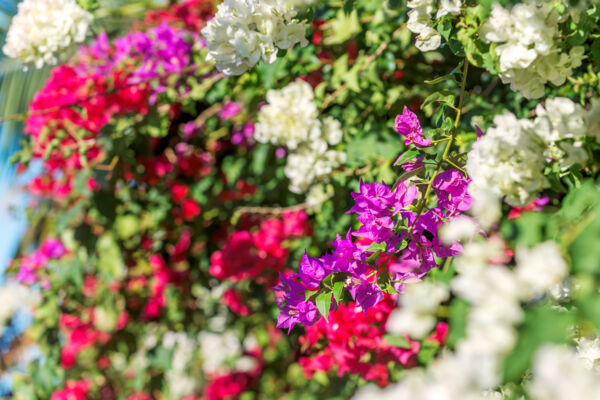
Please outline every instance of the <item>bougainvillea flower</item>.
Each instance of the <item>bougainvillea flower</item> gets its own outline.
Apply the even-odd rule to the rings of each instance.
[[[424,138],[422,128],[417,116],[405,106],[402,114],[400,114],[396,117],[395,124],[395,128],[397,132],[404,136],[404,141],[405,145],[428,146],[431,144],[431,139]]]

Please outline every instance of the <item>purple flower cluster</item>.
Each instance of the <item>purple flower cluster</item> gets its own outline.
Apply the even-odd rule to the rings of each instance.
[[[36,251],[29,255],[22,257],[19,263],[19,269],[17,275],[17,279],[21,282],[27,284],[31,284],[37,281],[36,272],[46,266],[50,260],[61,258],[66,252],[66,250],[62,243],[58,239],[48,238],[43,243]]]
[[[471,205],[471,197],[466,190],[471,180],[462,173],[455,169],[450,169],[437,175],[432,184],[437,196],[439,206],[447,210],[454,210],[463,212],[469,210]]]
[[[307,327],[321,319],[314,299],[324,288],[324,280],[333,274],[341,281],[356,303],[365,311],[382,300],[387,287],[381,287],[382,283],[390,285],[397,291],[401,291],[404,283],[419,280],[432,268],[437,266],[436,258],[443,258],[457,255],[461,250],[460,244],[446,245],[438,238],[437,231],[442,224],[468,208],[471,200],[467,192],[468,180],[458,170],[449,170],[439,174],[432,184],[438,199],[437,207],[417,210],[414,203],[419,199],[418,186],[400,182],[393,189],[382,183],[360,184],[360,193],[351,193],[356,204],[347,212],[358,214],[357,220],[362,224],[355,232],[349,231],[343,238],[340,234],[332,244],[333,250],[319,258],[310,257],[305,253],[299,265],[299,272],[288,277],[281,275],[279,285],[275,288],[279,293],[278,304],[281,311],[278,321],[278,327],[291,329],[297,322]],[[388,281],[378,279],[384,270],[389,277]],[[337,306],[333,300],[331,307]]]
[[[132,32],[123,37],[116,39],[112,46],[106,33],[102,33],[89,47],[82,47],[78,57],[84,61],[86,66],[92,65],[98,72],[108,73],[116,67],[134,68],[129,80],[131,84],[147,81],[160,75],[175,74],[183,70],[191,61],[193,46],[189,32],[170,26],[166,22],[145,32],[138,31]],[[163,82],[159,82],[155,88],[154,102],[156,94],[163,92],[166,88],[166,78]]]
[[[415,114],[405,107],[402,114],[400,114],[396,117],[395,124],[395,130],[404,136],[404,141],[405,145],[428,146],[431,144],[431,140],[423,137],[423,133],[420,122]]]

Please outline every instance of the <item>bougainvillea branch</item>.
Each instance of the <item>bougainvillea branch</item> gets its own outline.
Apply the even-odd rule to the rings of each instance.
[[[600,87],[600,8],[591,1],[544,0],[500,1],[174,0],[155,10],[150,1],[133,1],[124,6],[93,0],[22,0],[6,37],[5,54],[29,69],[52,64],[51,73],[24,113],[5,116],[0,121],[24,121],[24,146],[14,157],[19,174],[27,170],[26,197],[10,196],[16,211],[25,200],[30,226],[0,285],[0,396],[24,400],[119,400],[384,399],[594,399],[598,397],[600,244]],[[5,92],[6,104],[21,104]]]

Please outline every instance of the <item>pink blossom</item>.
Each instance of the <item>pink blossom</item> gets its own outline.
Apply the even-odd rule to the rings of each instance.
[[[238,103],[234,102],[227,102],[219,112],[218,114],[220,118],[222,121],[226,121],[232,118],[239,113],[242,109],[240,105]]]
[[[429,146],[431,144],[431,140],[423,137],[423,133],[420,122],[415,114],[406,107],[405,107],[402,114],[400,114],[396,117],[395,124],[395,129],[406,138],[404,140],[405,145]]]

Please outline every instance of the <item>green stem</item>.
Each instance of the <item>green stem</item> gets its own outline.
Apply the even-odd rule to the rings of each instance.
[[[468,177],[468,175],[466,171],[464,169],[457,165],[449,159],[445,160],[445,162],[446,162],[461,172],[467,177]]]
[[[466,82],[469,64],[467,60],[465,60],[463,70],[459,100],[456,109],[456,117],[452,132],[444,151],[442,158],[438,163],[434,172],[428,184],[424,195],[417,209],[417,215],[410,228],[412,228],[422,213],[427,203],[432,186],[434,180],[438,174],[443,163],[448,161],[448,156],[456,135],[462,111],[464,101]]]

